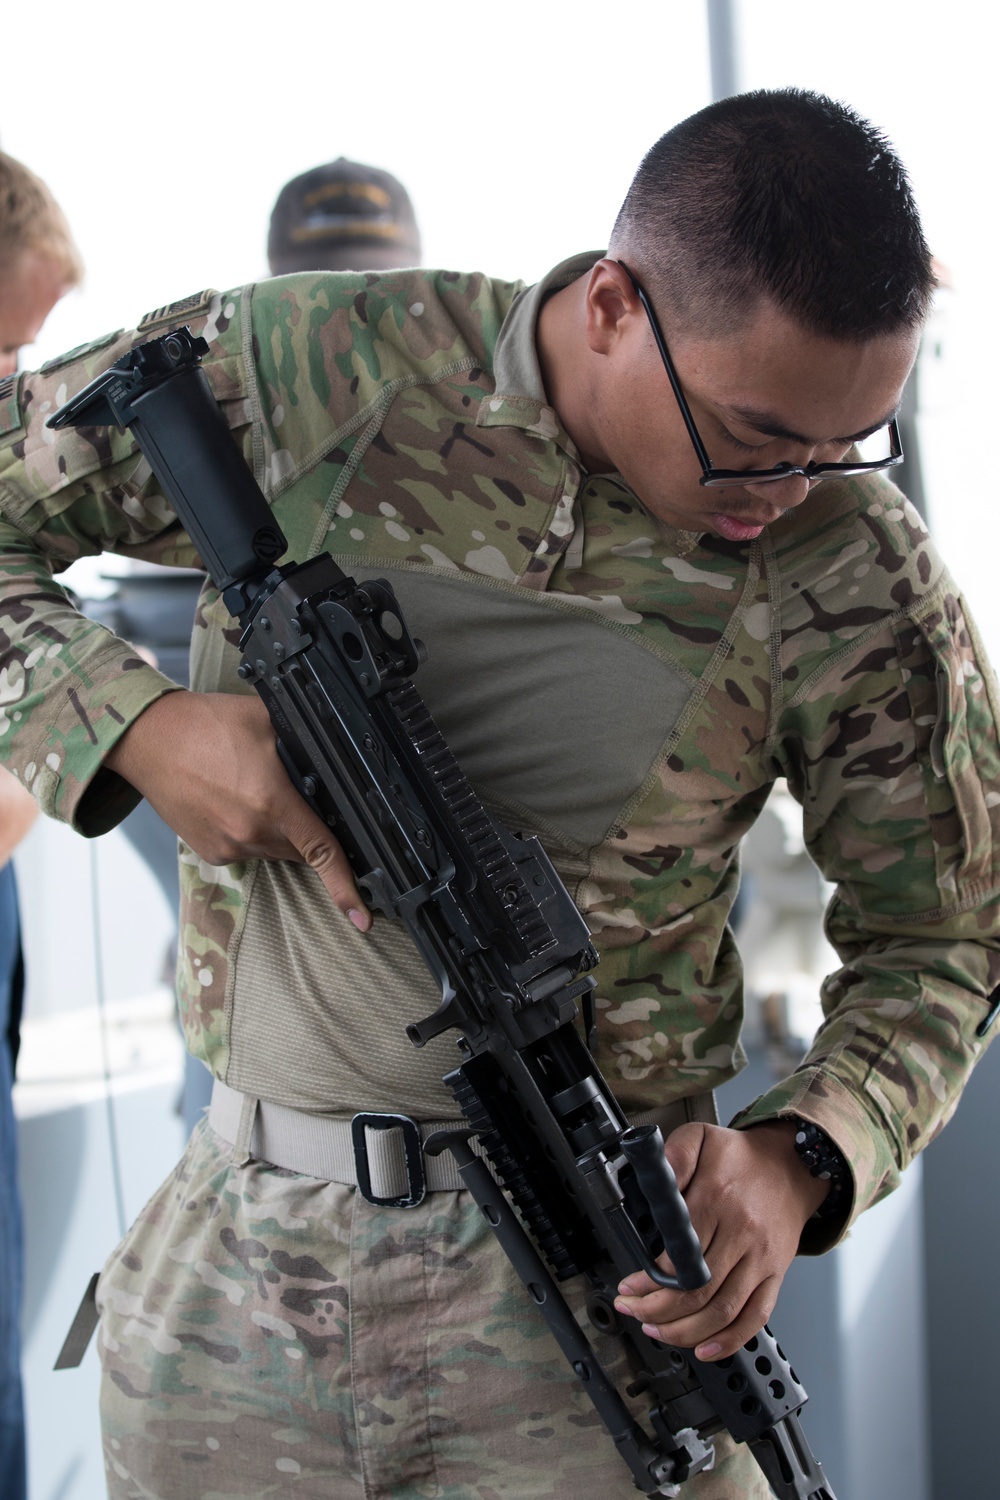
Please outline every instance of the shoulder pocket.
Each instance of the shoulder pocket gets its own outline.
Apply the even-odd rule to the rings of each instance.
[[[895,632],[913,716],[917,754],[922,766],[935,846],[937,877],[944,906],[952,905],[997,884],[995,848],[1000,848],[1000,759],[995,710],[995,684],[978,635],[959,594],[948,591]]]
[[[23,372],[0,379],[0,439],[22,432],[22,418],[20,390],[23,373]]]
[[[39,367],[39,375],[47,375],[56,371],[69,364],[98,352],[116,342],[124,330],[121,328],[95,339],[77,346],[48,360]]]

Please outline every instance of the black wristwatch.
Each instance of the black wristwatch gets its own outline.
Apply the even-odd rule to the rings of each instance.
[[[853,1177],[843,1154],[827,1134],[818,1126],[797,1116],[789,1116],[796,1129],[794,1148],[812,1176],[830,1184],[827,1196],[816,1212],[815,1218],[830,1218],[839,1213],[852,1189]]]

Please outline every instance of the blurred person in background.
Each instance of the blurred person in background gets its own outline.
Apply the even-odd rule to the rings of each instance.
[[[342,158],[298,174],[281,189],[272,212],[266,249],[271,276],[310,271],[384,270],[421,264],[421,242],[411,201],[405,187],[389,172]]]
[[[4,1500],[22,1500],[26,1493],[25,1433],[20,1370],[20,1325],[23,1266],[20,1207],[17,1178],[17,1143],[12,1097],[23,989],[23,969],[16,887],[11,856],[34,821],[38,806],[23,785],[5,770],[0,778],[0,1493]],[[9,397],[21,349],[35,340],[55,302],[82,279],[82,263],[62,213],[45,184],[19,162],[0,151],[0,402]]]
[[[45,184],[22,164],[0,150],[0,379],[16,372],[20,349],[34,342],[54,304],[82,279],[82,263],[64,216]]]
[[[414,1052],[402,1029],[440,999],[402,928],[369,913],[341,849],[280,768],[268,713],[239,672],[238,630],[214,587],[201,595],[188,693],[75,616],[50,579],[84,547],[103,543],[166,565],[191,565],[196,553],[126,433],[46,429],[58,387],[76,392],[134,344],[186,323],[210,345],[202,367],[299,560],[326,547],[345,568],[390,576],[411,626],[429,645],[416,683],[479,795],[542,839],[601,948],[595,1057],[629,1115],[653,1113],[713,1275],[698,1293],[658,1290],[638,1272],[621,1283],[619,1312],[703,1361],[725,1360],[764,1325],[793,1255],[829,1250],[947,1121],[995,1020],[1000,981],[1000,759],[994,682],[962,600],[916,513],[886,476],[900,454],[895,419],[934,283],[907,174],[884,136],[841,104],[785,89],[723,100],[669,130],[638,167],[608,249],[571,256],[532,287],[463,272],[301,273],[161,309],[110,347],[77,351],[57,373],[26,377],[21,406],[0,419],[1,594],[19,605],[10,652],[26,662],[39,635],[57,649],[33,655],[2,748],[48,812],[95,836],[146,797],[182,839],[181,995],[188,1043],[217,1076],[210,1116],[104,1268],[98,1290],[108,1482],[114,1500],[262,1496],[286,1487],[336,1499],[434,1494],[598,1500],[635,1493],[627,1471],[468,1193],[428,1161],[428,1195],[403,1208],[359,1173],[351,1143],[366,1114],[405,1116],[418,1135],[460,1117],[441,1076],[457,1059],[451,1033]],[[728,919],[739,878],[738,846],[782,774],[803,809],[809,850],[836,889],[827,924],[842,966],[823,983],[824,1023],[801,1066],[722,1128],[711,1091],[741,1071],[742,977]],[[769,1489],[749,1450],[719,1434],[715,1467],[682,1482],[683,1500],[763,1500]],[[595,1342],[621,1373],[621,1346]]]

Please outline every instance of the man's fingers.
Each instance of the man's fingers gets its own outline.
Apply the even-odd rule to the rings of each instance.
[[[642,1316],[642,1328],[650,1336],[683,1348],[693,1348],[697,1357],[706,1360],[722,1358],[734,1353],[765,1325],[776,1303],[781,1277],[770,1277],[756,1286],[745,1262],[741,1262],[701,1310],[686,1316]]]
[[[713,1265],[710,1261],[711,1279],[705,1285],[691,1290],[668,1289],[660,1287],[643,1271],[632,1272],[619,1285],[617,1303],[619,1309],[641,1320],[676,1318],[691,1315],[707,1304],[717,1290],[723,1277],[727,1275],[735,1262],[734,1257],[717,1248]],[[714,1230],[702,1237],[702,1250],[707,1260],[715,1235]],[[675,1269],[666,1253],[657,1258],[657,1266],[671,1273]]]
[[[685,1193],[697,1170],[706,1135],[706,1126],[701,1123],[690,1123],[679,1127],[670,1133],[665,1146],[665,1154],[674,1172],[681,1194]]]
[[[318,874],[333,902],[361,932],[371,928],[372,917],[358,889],[346,855],[324,824],[300,798],[298,805],[284,822],[283,831],[304,862]]]
[[[214,866],[255,858],[274,860],[299,859],[316,871],[334,904],[362,931],[370,929],[372,917],[357,887],[346,856],[328,828],[299,795],[280,760],[266,707],[259,699],[221,694],[196,694],[181,689],[156,701],[136,720],[107,757],[107,764],[146,797],[159,814],[199,856]]]
[[[764,1327],[773,1312],[781,1283],[781,1277],[772,1277],[758,1286],[743,1305],[737,1316],[723,1323],[725,1308],[719,1308],[717,1321],[723,1325],[706,1334],[694,1330],[696,1357],[708,1361],[726,1357],[733,1354]],[[713,1311],[711,1303],[701,1316],[706,1319]]]
[[[629,1274],[619,1285],[618,1291],[626,1297],[642,1298],[651,1295],[669,1298],[674,1300],[683,1299],[686,1306],[704,1302],[711,1294],[712,1281],[691,1291],[669,1290],[660,1287],[642,1269]],[[698,1236],[703,1256],[707,1259],[717,1233],[717,1225],[712,1225],[706,1231],[704,1227]],[[664,1272],[675,1273],[676,1269],[666,1252],[657,1257],[656,1263]],[[720,1268],[716,1267],[712,1274],[712,1279],[717,1280]]]
[[[716,1243],[718,1226],[714,1225],[701,1235],[702,1250],[709,1264],[711,1278],[705,1285],[688,1291],[658,1287],[643,1271],[630,1273],[619,1285],[615,1307],[644,1324],[673,1324],[695,1318],[717,1295],[724,1281],[732,1272],[740,1257],[737,1247]],[[666,1254],[659,1256],[657,1264],[668,1272],[674,1269]]]

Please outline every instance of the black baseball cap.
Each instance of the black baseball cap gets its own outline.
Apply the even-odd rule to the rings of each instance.
[[[298,175],[281,189],[272,212],[268,237],[268,260],[272,276],[311,270],[348,270],[387,269],[420,263],[420,239],[410,198],[401,183],[389,172],[341,158]]]

